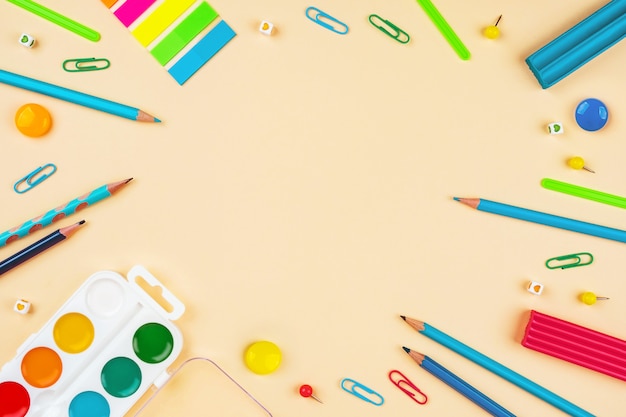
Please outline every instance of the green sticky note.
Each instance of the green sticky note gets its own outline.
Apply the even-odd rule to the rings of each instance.
[[[217,13],[208,3],[203,2],[154,47],[150,52],[157,60],[161,65],[165,65],[203,30],[213,21],[218,17]]]

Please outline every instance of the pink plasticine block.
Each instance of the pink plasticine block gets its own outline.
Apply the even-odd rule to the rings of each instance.
[[[616,378],[626,381],[626,341],[536,311],[531,310],[530,318],[526,327],[522,345],[526,347]]]

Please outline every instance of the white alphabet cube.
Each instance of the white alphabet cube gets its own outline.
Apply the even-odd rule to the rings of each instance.
[[[548,132],[551,134],[561,134],[564,132],[563,128],[563,124],[560,122],[553,122],[548,125]]]
[[[19,41],[20,44],[25,46],[29,48],[32,48],[35,42],[35,38],[28,34],[24,33],[23,32],[20,36]]]
[[[270,22],[266,21],[262,21],[260,25],[259,30],[260,32],[266,35],[272,35],[274,30],[274,25]]]
[[[532,281],[528,284],[527,289],[529,293],[536,295],[541,295],[542,292],[544,288],[543,284],[539,283],[535,281]]]
[[[20,314],[26,314],[29,312],[31,305],[29,301],[22,299],[18,299],[14,305],[14,311]]]

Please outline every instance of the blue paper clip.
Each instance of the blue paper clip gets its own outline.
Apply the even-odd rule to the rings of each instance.
[[[22,194],[28,191],[34,187],[42,182],[50,176],[56,172],[57,167],[51,163],[47,164],[39,167],[28,174],[19,180],[14,184],[14,188],[15,192]]]
[[[547,268],[552,269],[564,269],[588,265],[592,263],[594,258],[592,254],[587,252],[578,253],[560,256],[548,259],[545,264]],[[584,257],[586,262],[582,262]],[[565,261],[567,262],[560,262]]]
[[[373,390],[353,380],[348,378],[344,378],[341,382],[341,388],[345,391],[365,401],[378,406],[382,405],[384,402],[384,398],[379,394]],[[346,387],[346,382],[352,384],[348,387]],[[379,401],[374,401],[371,397],[375,398]],[[370,397],[367,396],[369,393]]]
[[[347,25],[317,8],[313,7],[308,7],[305,13],[308,19],[320,25],[321,26],[338,34],[345,35],[349,29]],[[315,15],[311,16],[310,11],[315,12]],[[330,21],[331,23],[326,22]]]
[[[404,375],[400,371],[396,370],[392,370],[388,374],[390,381],[402,391],[410,397],[416,402],[421,405],[426,404],[428,399],[425,393],[424,393]],[[418,393],[423,399],[422,401],[415,397]],[[399,375],[401,379],[394,379],[393,375]],[[410,389],[405,388],[407,385]]]
[[[63,62],[62,67],[65,71],[70,72],[76,72],[93,71],[107,69],[110,65],[110,61],[105,58],[80,58],[76,59],[68,59]]]
[[[410,36],[404,31],[389,21],[382,19],[379,15],[373,14],[368,17],[369,22],[375,27],[387,35],[399,42],[405,44],[409,42]]]

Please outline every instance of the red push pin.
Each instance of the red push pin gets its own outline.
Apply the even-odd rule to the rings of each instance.
[[[311,386],[307,384],[305,384],[300,387],[299,392],[302,397],[310,397],[321,403],[323,402],[313,394],[313,390]]]

